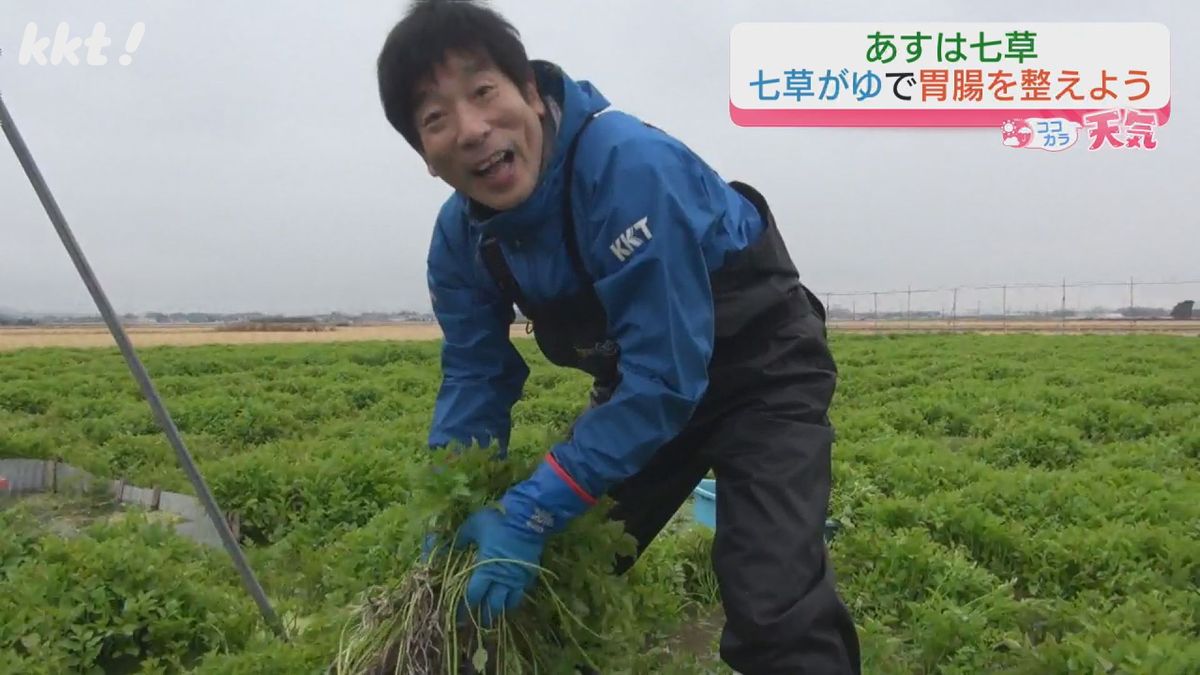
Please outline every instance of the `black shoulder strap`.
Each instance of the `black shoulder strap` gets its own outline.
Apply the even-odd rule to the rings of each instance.
[[[493,236],[488,236],[481,243],[480,250],[483,262],[489,273],[499,288],[501,293],[509,303],[515,303],[523,315],[530,319],[536,318],[531,314],[532,310],[525,298],[503,255],[498,242]]]
[[[564,238],[568,254],[575,272],[590,286],[590,275],[584,265],[578,246],[572,207],[571,192],[575,154],[579,140],[587,126],[597,116],[594,112],[584,120],[583,124],[572,140],[565,157],[563,192],[563,216]],[[494,236],[489,236],[482,241],[480,246],[483,262],[502,293],[509,301],[515,303],[525,317],[536,320],[534,311],[527,301],[509,267],[497,240]]]

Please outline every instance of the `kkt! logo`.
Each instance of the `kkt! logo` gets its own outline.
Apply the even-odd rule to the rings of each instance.
[[[109,62],[103,51],[113,43],[106,33],[105,23],[95,23],[89,37],[72,36],[69,25],[64,22],[58,24],[53,40],[48,36],[39,36],[37,23],[31,22],[26,25],[19,53],[18,63],[23,66],[32,63],[39,65],[59,65],[65,61],[72,66],[79,65],[81,60],[77,52],[83,47],[86,54],[84,61],[91,66],[102,66]],[[133,58],[132,54],[138,49],[145,34],[145,24],[139,21],[131,29],[125,41],[125,53],[118,57],[118,63],[123,66],[131,65]]]

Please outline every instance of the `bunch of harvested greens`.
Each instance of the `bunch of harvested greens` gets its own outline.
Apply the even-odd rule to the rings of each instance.
[[[632,554],[635,544],[619,523],[606,519],[609,503],[603,502],[570,525],[566,532],[548,542],[534,583],[521,606],[485,629],[476,614],[464,610],[465,585],[479,564],[472,550],[441,546],[423,552],[422,541],[452,542],[457,529],[476,509],[493,506],[506,489],[532,471],[533,463],[514,458],[497,462],[490,453],[476,449],[459,452],[442,451],[430,454],[430,462],[416,465],[412,491],[404,506],[406,519],[393,559],[394,569],[389,579],[380,579],[361,599],[341,635],[336,661],[330,670],[337,675],[399,673],[570,673],[577,667],[620,662],[646,635],[636,618],[633,590],[625,579],[611,574],[617,556]]]

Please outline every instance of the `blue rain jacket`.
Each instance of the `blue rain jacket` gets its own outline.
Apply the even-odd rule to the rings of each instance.
[[[538,303],[577,292],[579,283],[562,239],[563,190],[571,190],[577,240],[608,319],[609,337],[620,345],[620,382],[610,400],[585,412],[577,421],[571,439],[552,448],[532,477],[513,488],[503,501],[538,531],[558,531],[615,484],[637,472],[659,448],[683,429],[708,388],[708,368],[714,345],[714,305],[709,274],[721,266],[726,254],[751,244],[765,226],[757,210],[682,142],[628,114],[610,109],[607,99],[589,82],[573,80],[554,65],[539,61],[534,63],[542,95],[552,97],[561,109],[552,155],[531,197],[514,209],[480,219],[473,216],[467,196],[455,192],[439,211],[428,257],[428,282],[434,313],[445,335],[442,351],[443,380],[437,397],[429,443],[437,448],[454,442],[496,444],[506,453],[510,437],[512,405],[520,398],[529,369],[508,338],[513,310],[489,275],[478,252],[481,236],[497,236],[511,271],[529,302]],[[563,185],[565,151],[587,116],[600,112],[578,140],[571,186]]]

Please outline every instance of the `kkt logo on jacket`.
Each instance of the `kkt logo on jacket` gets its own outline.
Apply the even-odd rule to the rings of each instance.
[[[619,262],[625,262],[633,252],[652,237],[648,224],[648,217],[644,217],[629,227],[615,240],[610,249]]]

